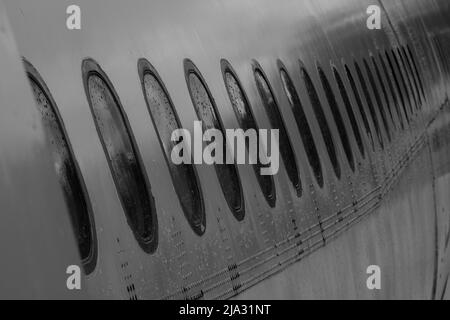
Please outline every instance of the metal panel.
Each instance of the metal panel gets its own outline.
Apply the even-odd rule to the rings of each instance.
[[[2,254],[0,266],[0,299],[49,299],[62,299],[85,298],[86,291],[69,291],[66,285],[67,278],[66,269],[71,265],[82,267],[66,204],[52,164],[51,151],[47,144],[43,127],[15,43],[2,1],[0,3],[0,81],[0,203],[1,207],[0,222],[0,250]],[[87,284],[83,276],[82,289]]]

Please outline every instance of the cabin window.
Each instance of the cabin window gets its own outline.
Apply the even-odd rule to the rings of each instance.
[[[357,62],[355,62],[355,67],[357,74],[358,78],[360,82],[363,93],[369,110],[369,115],[372,119],[373,124],[374,124],[376,134],[381,147],[384,149],[384,145],[383,140],[378,121],[375,111],[373,103],[371,98],[370,95],[368,87],[364,79],[363,74]]]
[[[226,60],[222,60],[221,63],[222,71],[225,85],[231,104],[234,113],[238,121],[239,127],[245,131],[252,129],[257,132],[259,130],[257,125],[247,96],[233,68]],[[270,207],[275,207],[276,197],[275,185],[272,176],[268,175],[261,175],[260,173],[263,166],[259,160],[253,167],[259,185],[266,200]],[[249,147],[247,142],[246,144],[247,152]]]
[[[40,114],[45,134],[51,153],[55,170],[68,210],[85,273],[89,274],[95,269],[97,254],[97,248],[94,222],[90,200],[80,171],[64,126],[55,102],[44,82],[38,73],[30,63],[25,60],[25,67],[39,114]]]
[[[419,87],[417,84],[415,76],[414,78],[414,73],[412,69],[411,63],[409,61],[408,57],[407,57],[403,47],[397,49],[399,56],[402,61],[403,64],[406,68],[409,82],[412,92],[413,90],[417,99],[416,102],[420,103],[417,106],[419,109],[422,104],[422,99],[420,95]]]
[[[351,86],[356,102],[362,118],[364,127],[367,135],[373,148],[374,148],[374,140],[367,117],[362,101],[362,99],[357,88],[356,83],[352,74],[348,66],[346,64],[345,66],[346,74]]]
[[[321,188],[324,183],[321,163],[311,130],[299,96],[293,82],[284,66],[280,65],[280,75],[283,87],[289,102],[303,143],[309,164],[313,171],[316,181]]]
[[[329,82],[324,71],[323,71],[321,67],[317,67],[317,69],[322,85],[324,91],[332,114],[337,127],[338,131],[344,150],[346,156],[351,169],[353,171],[355,170],[355,166],[354,161],[353,154],[344,123],[339,108],[338,104],[330,83]]]
[[[226,134],[224,128],[211,93],[199,71],[191,61],[186,59],[185,62],[185,74],[188,87],[193,105],[198,118],[202,121],[203,130],[216,129],[220,131],[224,137]],[[216,173],[223,192],[228,205],[235,218],[239,221],[243,220],[245,213],[243,193],[240,179],[238,173],[237,168],[235,164],[215,164]],[[226,144],[224,143],[224,147],[223,154],[226,155]]]
[[[422,95],[426,101],[426,97],[424,87],[422,82],[422,78],[419,72],[419,71],[415,58],[409,45],[406,46],[406,47],[413,65],[419,84],[422,94]]]
[[[393,48],[391,51],[395,64],[399,71],[400,78],[403,86],[408,97],[408,98],[410,109],[411,114],[414,114],[414,110],[413,101],[414,99],[414,104],[418,109],[418,104],[416,100],[416,98],[413,91],[408,78],[408,74],[406,71],[406,67],[402,62],[401,57],[397,57],[397,53]]]
[[[387,68],[386,64],[382,55],[380,53],[379,58],[380,62],[387,81],[387,84],[393,100],[395,110],[402,130],[404,130],[405,126],[401,112],[399,104],[400,103],[397,96],[394,86],[394,85],[391,79],[391,75]]]
[[[391,141],[391,134],[389,126],[387,120],[384,108],[382,102],[376,83],[366,59],[363,59],[364,68],[365,68],[369,81],[370,84],[373,90],[375,98],[375,102],[378,108],[379,114],[380,112],[382,122],[389,141]],[[377,118],[376,111],[374,110],[373,114],[372,115],[376,120]]]
[[[394,80],[395,86],[399,94],[402,107],[404,114],[408,124],[410,123],[409,113],[408,112],[406,108],[406,104],[405,99],[403,95],[401,86],[397,76],[397,73],[387,51],[385,53],[386,60],[387,58],[388,63],[392,76]]]
[[[372,56],[371,58],[373,66],[375,70],[376,76],[380,84],[382,94],[385,102],[386,108],[388,111],[391,120],[394,127],[395,127],[395,123],[392,111],[392,106],[391,106],[387,91],[382,75],[374,57]],[[383,112],[384,114],[384,110],[383,108]]]
[[[279,130],[279,141],[280,153],[286,168],[288,176],[299,197],[301,195],[302,189],[296,162],[296,158],[281,114],[275,96],[266,76],[262,69],[255,60],[253,63],[254,74],[255,80],[259,94],[263,103],[264,108],[271,124],[272,128]]]
[[[126,215],[127,221],[138,243],[145,252],[152,253],[156,250],[157,242],[157,220],[154,200],[146,173],[135,142],[133,134],[125,113],[113,86],[99,66],[92,59],[88,59],[83,62],[83,72],[85,89],[93,117],[112,175],[121,203]]]
[[[350,120],[350,122],[357,144],[362,156],[365,157],[365,153],[364,146],[361,135],[359,127],[351,104],[350,99],[342,79],[337,69],[333,66],[333,73],[341,95],[348,116]]]
[[[306,69],[303,67],[301,67],[301,73],[305,86],[306,90],[308,94],[313,111],[317,120],[325,143],[326,149],[335,173],[337,178],[340,179],[341,175],[341,169],[338,160],[335,147],[330,129],[327,122],[326,117],[321,104],[318,94],[310,76]]]
[[[184,163],[177,165],[171,161],[171,153],[174,146],[178,143],[171,140],[173,131],[181,128],[181,124],[169,94],[165,86],[154,67],[145,59],[139,60],[139,72],[143,91],[146,103],[164,155],[172,180],[173,185],[184,214],[190,226],[197,235],[202,235],[206,228],[206,218],[203,197],[197,173],[193,165]]]
[[[407,63],[410,74],[413,80],[414,85],[417,96],[420,102],[420,106],[422,106],[422,102],[423,103],[421,94],[420,89],[419,80],[416,76],[412,62],[409,57],[407,52],[405,49],[405,47],[401,47],[402,52],[404,59],[406,62]]]

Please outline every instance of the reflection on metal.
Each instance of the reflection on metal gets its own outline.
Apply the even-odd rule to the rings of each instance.
[[[63,123],[55,102],[43,80],[37,71],[28,61],[24,60],[24,65],[27,73],[38,110],[42,118],[42,122],[52,155],[55,171],[60,183],[68,209],[76,238],[85,273],[89,274],[95,269],[97,256],[97,246],[95,226],[90,201],[78,165],[76,161]]]
[[[156,250],[158,241],[158,226],[154,201],[143,165],[126,116],[112,85],[105,74],[97,63],[90,59],[85,59],[82,65],[83,77],[86,93],[97,130],[107,158],[121,202],[129,224],[141,248],[148,253],[152,253]]]

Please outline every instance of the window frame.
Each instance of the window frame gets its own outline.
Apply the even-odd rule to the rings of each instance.
[[[159,238],[158,223],[155,201],[153,194],[151,190],[151,185],[133,132],[126,113],[122,105],[118,95],[108,76],[94,59],[87,58],[82,61],[82,77],[86,96],[98,137],[102,147],[118,196],[128,224],[133,234],[141,249],[148,254],[153,254],[157,250]],[[136,160],[146,188],[151,211],[150,214],[152,219],[151,232],[151,239],[145,240],[138,234],[136,226],[132,223],[121,195],[118,181],[111,160],[95,115],[94,107],[90,97],[89,82],[90,76],[96,76],[103,81],[113,98],[116,106],[120,114]]]
[[[163,152],[164,158],[168,167],[168,170],[171,177],[172,183],[176,193],[186,219],[194,232],[200,236],[204,234],[207,225],[205,207],[203,192],[197,170],[194,164],[185,164],[190,167],[194,176],[194,183],[196,187],[200,205],[200,223],[195,224],[186,213],[186,209],[178,190],[174,177],[170,164],[171,160],[166,152],[161,136],[157,126],[147,98],[147,91],[145,87],[145,76],[148,75],[153,76],[162,90],[169,104],[178,128],[181,129],[183,128],[177,111],[169,93],[162,79],[154,66],[145,58],[138,59],[138,72],[141,83],[142,91],[149,115],[158,138],[158,141]]]
[[[214,165],[219,184],[228,207],[237,221],[242,222],[245,217],[245,201],[241,178],[236,163],[230,164],[224,164],[220,165]],[[212,110],[217,120],[218,126],[216,129],[220,130],[225,138],[225,130],[226,130],[219,112],[214,98],[204,77],[192,60],[186,58],[183,63],[184,67],[184,72],[186,84],[197,119],[202,120],[199,114],[198,114],[194,96],[193,96],[190,84],[190,78],[191,74],[195,75],[200,82],[206,93],[211,104]],[[217,166],[232,166],[233,170],[236,174],[236,178],[239,190],[237,193],[240,199],[240,208],[233,208],[224,190],[224,186],[219,176],[218,170],[221,169]],[[224,144],[226,141],[224,138]]]
[[[320,154],[318,150],[316,141],[314,139],[314,135],[310,125],[309,120],[304,110],[304,105],[302,104],[300,96],[296,88],[293,80],[289,72],[283,62],[278,58],[277,63],[281,84],[284,92],[291,108],[291,111],[294,115],[294,120],[297,126],[298,131],[300,135],[308,161],[309,166],[313,173],[314,179],[320,188],[324,188],[324,173],[322,160]],[[288,89],[285,84],[282,73],[286,74],[286,78],[291,85],[298,100],[300,106],[296,106],[291,102],[287,96],[288,92],[287,91]],[[300,117],[304,118],[307,126],[306,132],[309,132],[305,134],[304,129],[300,127],[300,125],[297,120],[294,109],[298,107],[300,108]],[[311,141],[313,148],[309,151],[309,147],[304,147]],[[318,165],[316,170],[312,164],[315,160]],[[306,142],[305,144],[305,140],[311,140]]]
[[[78,179],[83,197],[85,201],[87,213],[90,225],[91,243],[90,248],[90,253],[85,259],[80,255],[84,272],[87,275],[91,274],[95,269],[97,265],[98,253],[98,244],[95,219],[91,200],[87,189],[86,184],[77,160],[63,120],[58,107],[47,85],[42,77],[35,67],[24,57],[22,59],[26,74],[29,81],[33,81],[35,84],[42,92],[51,106],[53,112],[56,118],[55,120],[59,126],[61,135],[65,138],[68,153]],[[71,220],[71,226],[76,233]],[[74,241],[77,243],[77,247],[79,250],[78,241]]]
[[[324,107],[319,95],[318,88],[314,83],[310,73],[307,69],[305,64],[299,59],[300,74],[304,87],[307,93],[309,102],[316,120],[328,157],[333,168],[333,171],[337,180],[340,180],[342,176],[342,171],[341,164],[339,160],[338,151],[326,116]],[[317,67],[315,64],[314,68],[316,72]],[[330,143],[327,143],[327,139],[329,139]],[[321,125],[325,123],[325,127]],[[311,85],[310,89],[307,88]]]
[[[242,125],[239,114],[237,112],[234,107],[227,84],[226,75],[228,73],[232,76],[238,86],[248,112],[253,121],[255,126],[253,129],[257,131],[259,130],[259,127],[253,112],[253,110],[247,95],[241,82],[236,72],[230,63],[225,59],[221,59],[221,69],[225,87],[228,96],[230,101],[231,107],[239,125],[240,129],[247,129],[242,127]],[[271,208],[274,208],[276,205],[276,188],[273,176],[269,175],[263,177],[260,173],[261,165],[254,165],[253,168],[261,190],[266,201]],[[266,193],[261,185],[263,184],[262,179],[268,179],[270,182],[270,193]]]
[[[357,147],[363,159],[365,158],[365,152],[366,152],[361,129],[356,116],[355,113],[354,107],[351,101],[349,88],[346,87],[343,77],[339,71],[336,65],[331,66],[333,76],[339,91],[339,93],[344,104],[345,109],[348,116]]]
[[[355,172],[356,168],[354,151],[352,147],[342,114],[334,91],[331,82],[327,76],[325,71],[317,61],[316,64],[316,71],[318,74],[322,89],[325,95],[329,109],[337,129],[338,133],[345,156],[348,164],[352,172]]]
[[[272,128],[273,129],[279,129],[279,137],[283,142],[283,135],[285,135],[287,149],[283,151],[282,143],[279,141],[279,152],[285,168],[288,178],[298,197],[301,197],[303,191],[302,180],[300,176],[300,173],[297,162],[297,157],[295,153],[289,133],[281,111],[279,103],[272,86],[265,72],[259,62],[254,59],[252,61],[252,70],[253,76],[259,97],[263,105],[263,108],[266,115]],[[267,108],[266,103],[263,99],[262,94],[257,76],[258,72],[260,74],[266,85],[274,103],[274,112],[276,113],[280,121],[281,128],[274,128],[274,124],[271,115],[271,111]],[[288,164],[292,168],[288,170]],[[286,154],[290,152],[290,156]],[[293,181],[297,178],[297,182]]]

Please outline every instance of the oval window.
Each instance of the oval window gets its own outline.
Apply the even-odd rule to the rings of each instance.
[[[405,51],[405,47],[401,47],[402,53],[405,60],[408,66],[411,76],[413,80],[417,96],[422,107],[422,103],[423,103],[421,94],[420,90],[420,86],[418,80],[418,79],[416,76],[412,62],[409,57],[406,50]]]
[[[283,87],[289,102],[303,143],[306,153],[308,161],[314,173],[315,178],[319,186],[322,188],[324,183],[321,163],[311,130],[299,96],[292,80],[283,64],[279,61],[278,63],[280,71],[280,75]]]
[[[155,205],[149,182],[127,118],[119,99],[110,81],[97,63],[90,59],[85,59],[82,66],[85,90],[93,117],[112,175],[121,203],[126,215],[128,223],[138,243],[145,252],[152,253],[156,250],[158,240],[157,227],[158,226]]]
[[[281,114],[273,91],[260,65],[255,61],[253,61],[253,69],[256,85],[268,118],[273,129],[279,129],[279,150],[287,171],[288,176],[293,186],[297,193],[297,196],[301,196],[302,188],[298,170],[296,162],[296,158],[288,135],[284,121]]]
[[[222,60],[221,64],[224,81],[231,104],[239,125],[244,130],[254,130],[256,133],[259,130],[254,117],[249,101],[237,76],[231,65],[226,60]],[[258,161],[253,167],[259,185],[266,200],[270,207],[275,207],[276,199],[276,192],[273,177],[269,175],[261,175],[261,170],[264,166]],[[247,152],[250,144],[246,143]]]
[[[375,102],[378,108],[379,112],[381,116],[382,122],[389,141],[391,141],[391,134],[382,102],[376,83],[366,59],[363,59],[364,69],[365,67],[366,73],[367,75],[375,97]],[[375,110],[374,111],[372,115],[377,120],[377,116]]]
[[[386,107],[393,125],[395,128],[395,123],[392,111],[392,107],[390,103],[385,84],[383,80],[382,75],[379,68],[377,64],[374,56],[371,56],[371,58],[372,64],[375,70],[376,75],[381,88]]]
[[[405,55],[404,57],[404,52],[399,48],[397,48],[398,55],[402,65],[403,65],[408,82],[413,96],[415,100],[416,105],[416,109],[420,109],[421,100],[420,93],[419,93],[417,85],[415,81],[415,77],[413,75],[412,69],[410,64],[409,61]]]
[[[407,66],[403,65],[402,61],[399,56],[398,58],[397,55],[396,50],[392,49],[391,48],[391,53],[393,57],[394,62],[399,71],[399,76],[408,98],[411,115],[415,114],[414,113],[414,106],[415,104],[417,108],[418,106],[417,101],[412,89],[408,80],[408,75],[406,71],[405,67]],[[414,105],[413,104],[414,101]]]
[[[383,57],[380,53],[379,58],[380,62],[387,81],[388,87],[391,93],[393,99],[394,105],[394,110],[396,111],[397,117],[398,117],[401,129],[403,130],[405,127],[403,119],[399,105],[399,101],[397,97],[393,83],[391,79],[391,76],[389,72]]]
[[[202,121],[203,132],[209,129],[214,129],[219,130],[224,138],[226,134],[216,106],[211,94],[204,80],[199,71],[191,61],[186,59],[184,63],[186,80],[193,105],[198,118]],[[240,178],[237,169],[236,164],[219,164],[215,163],[215,168],[218,179],[228,205],[232,213],[238,221],[242,221],[245,215],[244,198]],[[226,148],[226,144],[223,139],[223,155],[225,156],[227,152]]]
[[[342,144],[349,164],[352,171],[355,171],[355,166],[354,161],[353,154],[344,123],[337,103],[336,98],[329,82],[324,72],[321,67],[317,67],[317,69],[322,85],[324,91],[332,114],[335,121]]]
[[[206,218],[203,197],[199,180],[194,166],[189,164],[183,164],[176,165],[171,160],[171,153],[175,145],[181,141],[175,142],[171,140],[172,134],[176,130],[182,128],[178,116],[168,92],[165,86],[154,67],[146,59],[141,59],[138,64],[139,74],[146,103],[162,149],[170,172],[173,184],[185,216],[193,231],[198,235],[202,235],[206,229]]]
[[[396,72],[396,71],[387,51],[386,50],[385,55],[391,72],[390,73],[392,76],[394,80],[395,86],[400,97],[400,99],[403,111],[408,124],[410,123],[409,113],[407,112],[405,98],[404,98]]]
[[[348,66],[346,64],[345,66],[346,74],[351,86],[355,99],[363,121],[363,124],[372,147],[373,150],[374,148],[374,140],[367,117],[364,107],[362,103],[362,99],[360,95],[354,78]]]
[[[420,75],[417,63],[416,62],[415,58],[409,45],[406,45],[407,51],[412,62],[412,65],[416,75],[423,98],[426,100],[426,97],[424,87],[422,80],[422,78]]]
[[[364,146],[359,128],[348,94],[342,79],[337,69],[333,66],[333,73],[341,95],[348,116],[350,120],[350,122],[357,144],[363,158],[365,157],[365,153]]]
[[[384,149],[384,145],[383,140],[378,121],[372,100],[370,96],[369,90],[363,76],[363,74],[357,62],[355,62],[355,67],[359,81],[360,81],[361,87],[369,110],[369,114],[372,119],[372,121],[374,125],[376,134],[378,138],[378,140],[382,149]]]
[[[70,216],[71,221],[85,273],[89,275],[95,268],[97,256],[97,248],[95,228],[91,205],[84,181],[73,153],[66,131],[55,102],[44,82],[42,78],[31,64],[25,60],[24,62],[28,77],[38,110],[40,114],[45,133],[51,152],[55,170]]]
[[[341,169],[338,161],[336,152],[331,132],[327,122],[326,117],[317,92],[315,87],[307,71],[304,67],[301,67],[301,73],[310,101],[312,107],[320,128],[330,160],[337,178],[340,179],[341,173]]]

